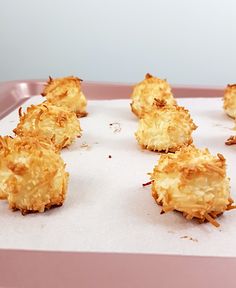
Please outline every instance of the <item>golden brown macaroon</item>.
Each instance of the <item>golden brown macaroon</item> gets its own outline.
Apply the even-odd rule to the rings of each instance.
[[[157,100],[165,100],[167,104],[172,105],[176,105],[176,101],[173,96],[169,83],[165,80],[160,79],[149,74],[146,74],[145,79],[141,82],[134,86],[133,92],[131,96],[132,101],[131,106],[132,112],[141,119],[145,114],[150,112],[153,108],[153,103]]]
[[[41,95],[46,97],[47,100],[53,104],[59,106],[67,107],[71,111],[75,112],[78,117],[83,117],[87,115],[86,109],[87,103],[86,99],[81,89],[81,82],[82,80],[76,77],[71,76],[69,77],[53,79],[50,77]]]
[[[182,212],[187,219],[198,218],[201,222],[208,221],[217,227],[219,225],[215,218],[226,210],[236,208],[232,205],[233,201],[230,196],[230,190],[229,179],[226,175],[226,162],[224,157],[220,153],[213,157],[207,149],[200,150],[193,146],[189,146],[182,149],[174,154],[165,154],[161,155],[160,159],[151,176],[152,184],[152,194],[157,203],[162,206],[162,213],[175,210]]]
[[[227,115],[235,119],[236,119],[236,84],[232,84],[234,85],[227,85],[227,87],[224,92],[224,105],[223,105],[225,112],[226,110]]]
[[[187,109],[179,106],[171,105],[165,105],[165,101],[156,101],[152,110],[141,119],[139,121],[138,129],[135,135],[138,142],[143,148],[149,150],[153,151],[166,152],[174,152],[180,149],[181,147],[190,145],[192,142],[192,133],[197,127],[193,122]]]
[[[7,199],[6,185],[6,181],[8,178],[12,173],[10,169],[8,168],[6,164],[5,157],[9,152],[9,146],[12,139],[10,136],[3,136],[5,137],[0,136],[0,199],[3,200]]]
[[[54,146],[48,142],[44,142],[44,138],[24,137],[17,137],[8,142],[8,139],[1,138],[2,145],[5,146],[5,153],[3,157],[4,164],[8,172],[11,171],[5,182],[4,192],[7,196],[9,207],[14,210],[20,210],[24,214],[32,212],[43,212],[47,209],[57,206],[61,206],[64,202],[66,196],[68,179],[69,174],[65,170],[65,165],[59,154],[55,150]]]
[[[47,137],[52,140],[58,150],[69,145],[74,141],[76,137],[80,137],[82,132],[79,121],[77,118],[75,113],[70,111],[64,107],[58,107],[46,101],[39,105],[33,105],[27,108],[26,113],[22,114],[21,109],[19,111],[20,121],[16,128],[13,130],[16,135],[21,136],[26,136],[28,135],[36,137],[40,136]]]

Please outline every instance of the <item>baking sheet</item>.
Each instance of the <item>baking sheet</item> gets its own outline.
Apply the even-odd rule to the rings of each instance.
[[[235,242],[236,238],[236,211],[227,212],[219,218],[220,228],[216,228],[208,223],[199,225],[196,221],[187,221],[178,213],[172,212],[160,215],[161,208],[156,204],[151,196],[150,187],[142,188],[142,183],[149,181],[147,173],[151,172],[159,157],[157,153],[141,150],[137,144],[134,135],[137,128],[137,120],[130,111],[129,100],[88,101],[88,117],[80,119],[83,130],[83,136],[67,149],[63,149],[62,156],[67,164],[67,171],[71,174],[67,199],[62,207],[48,211],[42,214],[30,214],[24,217],[18,212],[13,212],[9,210],[5,201],[0,202],[1,225],[0,236],[0,248],[40,250],[115,252],[153,253],[158,254],[197,255],[216,256],[236,256]],[[189,109],[195,122],[199,127],[193,134],[195,144],[199,147],[208,147],[213,154],[220,152],[226,157],[228,165],[228,174],[231,179],[232,195],[236,199],[236,179],[234,169],[236,146],[225,146],[224,141],[236,131],[231,130],[234,125],[233,121],[225,115],[222,109],[222,102],[220,98],[187,98],[178,99],[178,103]],[[18,122],[18,112],[14,111],[0,122],[0,135],[9,134]],[[27,101],[23,106],[23,110],[32,103],[40,103],[43,99],[39,95]]]

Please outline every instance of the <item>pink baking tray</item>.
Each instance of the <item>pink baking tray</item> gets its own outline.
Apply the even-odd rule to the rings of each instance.
[[[236,268],[236,258],[230,257],[211,257],[159,255],[116,253],[95,253],[49,252],[0,249],[0,287],[81,287],[85,288],[90,287],[114,288],[133,287],[138,288],[151,287],[179,287],[183,288],[212,287],[235,287],[234,275]],[[0,83],[0,119],[22,104],[27,99],[33,96],[41,93],[44,81],[28,80],[26,81],[17,81]],[[128,98],[131,91],[131,85],[123,84],[93,83],[84,82],[83,89],[86,95],[90,99],[111,99]],[[219,88],[174,87],[173,90],[176,97],[219,97],[223,95],[223,90]]]
[[[0,119],[5,116],[28,99],[34,95],[39,95],[42,91],[45,81],[41,80],[27,80],[25,81],[15,81],[0,83]],[[103,83],[89,82],[83,82],[83,89],[88,99],[122,99],[129,98],[132,90],[132,85],[126,84]],[[223,90],[220,88],[210,88],[190,87],[184,86],[186,87],[174,87],[173,90],[175,97],[221,97],[223,94]]]

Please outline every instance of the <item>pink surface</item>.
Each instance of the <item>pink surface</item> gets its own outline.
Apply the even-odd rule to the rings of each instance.
[[[132,287],[138,288],[149,287],[178,287],[185,288],[189,287],[193,288],[202,287],[235,287],[234,280],[234,272],[236,268],[236,258],[210,257],[168,256],[158,255],[99,253],[86,253],[44,252],[9,250],[0,249],[0,287],[101,287],[105,288]],[[0,83],[0,118],[6,115],[22,103],[26,99],[41,92],[44,81],[13,81],[15,82]],[[90,99],[104,99],[125,98],[129,97],[131,90],[131,86],[127,85],[94,83],[83,83],[83,89],[86,95]],[[182,87],[177,87],[173,89],[176,97],[218,97],[223,95],[223,89],[213,89]]]
[[[214,287],[235,287],[234,280],[234,273],[236,266],[236,258],[213,258],[191,257],[171,256],[151,255],[88,253],[54,253],[19,251],[1,251],[0,255],[1,271],[0,285],[4,287],[76,287],[128,288],[177,287],[185,288]]]
[[[0,83],[0,119],[7,115],[9,113],[24,102],[26,98],[27,99],[35,95],[39,95],[42,91],[45,80],[28,80],[26,81],[15,81]],[[103,83],[89,82],[82,82],[82,88],[85,94],[88,99],[122,99],[129,98],[132,91],[132,85],[126,84]],[[223,93],[223,89],[219,88],[189,87],[173,87],[173,92],[176,97],[222,97]]]

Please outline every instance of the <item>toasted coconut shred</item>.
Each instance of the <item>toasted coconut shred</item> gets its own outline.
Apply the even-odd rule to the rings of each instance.
[[[48,101],[53,104],[58,106],[67,107],[71,111],[75,112],[78,117],[83,117],[87,115],[86,109],[87,103],[85,96],[81,90],[81,82],[82,80],[76,77],[71,76],[69,77],[53,79],[50,76],[42,94]]]
[[[228,145],[235,145],[236,143],[236,136],[231,136],[226,140],[225,144]]]
[[[215,156],[211,155],[208,149],[200,150],[191,145],[183,148],[174,154],[170,154],[162,155],[158,163],[155,167],[151,175],[152,187],[152,195],[157,203],[162,206],[162,213],[168,212],[174,210],[182,212],[184,217],[189,220],[196,218],[201,222],[207,221],[217,227],[220,226],[216,218],[227,210],[235,209],[230,193],[229,179],[226,175],[226,162],[224,157],[220,153]]]

